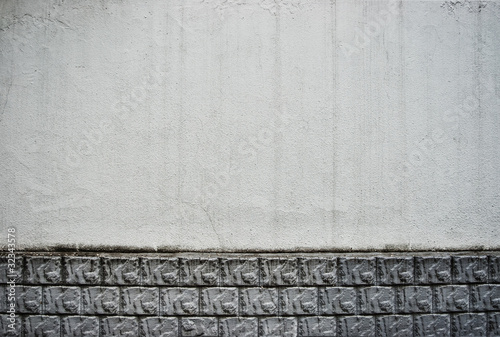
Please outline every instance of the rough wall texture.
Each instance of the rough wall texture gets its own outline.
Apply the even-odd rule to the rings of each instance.
[[[499,100],[500,4],[495,1],[448,1],[246,0],[162,1],[0,0],[0,208],[3,228],[17,226],[20,249],[45,249],[49,247],[90,247],[117,246],[147,250],[218,250],[222,251],[315,249],[400,250],[500,248],[500,138]]]
[[[4,299],[0,305],[0,335],[5,336],[87,336],[144,336],[181,337],[186,336],[277,337],[311,336],[348,337],[396,337],[445,336],[489,337],[500,336],[500,256],[497,252],[487,255],[464,253],[451,256],[447,254],[394,255],[260,255],[169,255],[129,255],[27,254],[18,261],[19,267],[13,272],[17,277],[6,277],[5,260],[1,263],[0,288],[4,293],[9,279],[16,279],[15,300],[19,316],[14,334],[8,332],[7,310],[9,302]]]

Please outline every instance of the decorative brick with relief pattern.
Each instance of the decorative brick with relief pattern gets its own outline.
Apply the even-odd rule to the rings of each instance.
[[[201,291],[200,306],[200,310],[201,314],[205,315],[222,316],[233,316],[238,314],[238,292],[237,288],[202,288]]]
[[[486,337],[487,333],[486,314],[472,313],[471,314],[465,313],[465,314],[452,315],[452,325],[451,329],[452,333],[452,337],[470,336],[477,337]]]
[[[26,262],[25,280],[27,284],[35,284],[39,285],[46,284],[59,284],[61,281],[61,258],[59,257],[28,256],[25,258]]]
[[[219,284],[220,271],[218,259],[214,258],[203,259],[191,258],[180,258],[180,285],[185,286],[215,286]]]
[[[178,333],[179,329],[178,324],[178,319],[174,317],[144,317],[139,320],[139,337],[178,337]]]
[[[338,317],[338,327],[339,337],[376,337],[375,326],[375,320],[373,316],[350,316],[346,317]]]
[[[114,315],[119,314],[119,306],[120,302],[119,287],[86,287],[82,289],[82,313],[86,315]]]
[[[109,285],[140,285],[140,281],[139,258],[103,258],[104,284]]]
[[[432,288],[429,286],[407,286],[403,287],[397,288],[396,292],[396,296],[397,310],[400,313],[430,313],[432,310],[433,297],[432,296]]]
[[[386,316],[376,316],[376,327],[377,337],[391,337],[395,336],[400,337],[413,337],[413,320],[411,316],[407,315],[390,315]]]
[[[257,258],[243,259],[232,258],[228,259],[221,259],[221,286],[255,286],[259,285],[260,277],[259,262]]]
[[[100,258],[96,257],[63,257],[64,273],[64,283],[72,285],[84,285],[88,284],[90,285],[97,284],[101,284],[101,263]]]
[[[380,314],[395,313],[395,292],[394,288],[388,287],[369,287],[365,288],[360,288],[360,313],[365,314]]]
[[[241,309],[240,314],[244,316],[253,316],[274,315],[278,315],[278,290],[274,288],[244,288],[240,290],[240,307]]]
[[[413,283],[414,271],[414,266],[413,261],[415,260],[411,257],[407,258],[398,258],[392,257],[388,258],[382,257],[377,259],[377,270],[379,282],[380,285],[388,285],[409,284]]]
[[[337,283],[337,258],[300,258],[298,261],[299,284],[302,286],[314,286],[327,285],[331,286]]]
[[[232,337],[236,336],[241,337],[251,337],[258,336],[258,318],[243,318],[233,317],[231,318],[221,318],[219,324],[219,331],[221,337]]]
[[[443,314],[430,314],[426,315],[414,315],[414,337],[429,337],[434,336],[436,337],[441,336],[445,337],[450,335],[451,332],[450,327],[450,316]]]
[[[62,336],[69,337],[99,337],[99,318],[91,316],[66,316],[61,319]]]
[[[297,259],[268,258],[262,258],[261,261],[261,278],[262,286],[292,286],[297,285],[298,280]]]
[[[442,284],[451,283],[452,279],[451,274],[451,257],[415,257],[415,282],[419,284]]]
[[[122,288],[121,295],[121,310],[124,315],[157,315],[159,311],[159,288],[141,287],[128,287]]]
[[[338,272],[339,278],[339,284],[347,286],[358,285],[374,285],[376,281],[376,258],[353,258],[350,257],[346,258],[339,258],[339,268]]]
[[[218,322],[217,318],[213,317],[191,317],[187,318],[181,318],[181,336],[184,337],[203,336],[210,337],[214,337],[218,336]]]
[[[297,287],[295,288],[290,288],[280,289],[280,293],[281,305],[280,311],[281,315],[316,315],[318,308],[318,292],[317,288],[306,288]]]
[[[457,257],[453,257],[452,271],[453,277],[453,283],[464,283],[468,284],[473,283],[483,283],[488,281],[488,257],[470,256],[459,256]]]
[[[90,337],[119,336],[162,337],[203,336],[281,337],[398,336],[426,337],[435,336],[500,336],[500,293],[498,252],[490,252],[489,256],[472,253],[460,255],[424,252],[416,254],[369,254],[343,254],[339,258],[330,254],[265,254],[253,256],[249,254],[189,254],[176,256],[124,254],[49,254],[20,252],[16,285],[12,288],[5,278],[7,265],[0,263],[0,290],[5,296],[0,296],[0,336],[69,336]],[[7,294],[14,292],[17,317],[9,323]]]
[[[81,288],[74,286],[47,286],[43,288],[43,292],[44,314],[79,314],[81,309]]]
[[[160,286],[164,285],[175,286],[179,284],[179,262],[177,258],[142,258],[140,267],[142,280],[142,285],[153,285]]]
[[[298,334],[299,336],[318,337],[335,337],[337,330],[337,323],[335,317],[323,317],[317,316],[315,317],[303,317],[299,318]]]
[[[319,306],[320,314],[325,315],[336,315],[334,314],[342,315],[355,314],[357,311],[357,292],[355,288],[349,287],[331,287],[327,288],[319,288]]]
[[[199,315],[199,289],[195,288],[160,288],[161,315],[166,315],[170,316],[175,315]]]

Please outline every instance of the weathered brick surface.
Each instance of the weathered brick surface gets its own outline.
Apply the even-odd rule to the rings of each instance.
[[[179,262],[177,258],[142,258],[140,267],[142,280],[142,285],[155,285],[159,286],[163,285],[176,286],[179,284]]]
[[[255,316],[270,315],[278,315],[278,290],[273,288],[244,288],[240,290],[240,301],[241,315]]]
[[[304,286],[337,285],[337,258],[301,258],[298,265],[299,279],[299,285]]]
[[[320,314],[325,315],[331,315],[335,314],[342,315],[355,314],[357,311],[357,292],[355,288],[351,287],[333,287],[329,288],[319,288],[319,306]]]
[[[382,257],[377,259],[377,269],[379,284],[384,285],[412,284],[414,280],[414,259],[411,257],[403,258],[387,257],[389,258]]]
[[[81,288],[74,286],[69,287],[67,286],[44,286],[43,296],[44,312],[46,314],[80,314],[81,308]]]
[[[132,258],[103,258],[104,284],[109,285],[139,285],[141,281],[140,278],[139,263],[139,259],[131,257]]]
[[[100,284],[102,279],[101,264],[100,258],[96,257],[63,257],[63,264],[64,267],[63,272],[63,279],[66,284],[76,285],[95,284]]]
[[[201,302],[200,310],[203,315],[226,316],[234,316],[238,314],[238,290],[235,288],[205,288],[201,290],[201,295],[200,304]]]
[[[449,337],[451,333],[450,326],[450,316],[443,314],[430,314],[426,315],[414,315],[414,337],[428,337],[432,336],[439,337],[437,336]]]
[[[180,285],[187,286],[215,286],[219,284],[220,272],[219,263],[218,259],[214,258],[204,259],[189,258],[187,259],[180,259]]]
[[[415,282],[419,284],[442,284],[451,283],[452,279],[451,274],[451,257],[415,257]]]
[[[298,281],[298,268],[297,270],[298,263],[297,259],[269,258],[262,258],[261,261],[261,285],[266,286],[290,286],[297,285]]]
[[[432,288],[428,286],[407,286],[405,287],[401,287],[396,289],[397,295],[397,311],[400,313],[430,313],[432,310],[432,305],[433,301],[432,294]]]
[[[354,285],[374,285],[376,281],[376,258],[353,258],[339,258],[339,268],[338,272],[340,284],[349,286]]]
[[[232,258],[230,259],[221,259],[221,286],[258,286],[260,283],[260,277],[259,262],[257,258],[243,259]]]
[[[161,301],[161,314],[170,316],[175,315],[199,315],[199,289],[195,288],[162,288],[160,293]]]
[[[335,337],[432,336],[500,336],[500,260],[498,255],[423,255],[374,256],[318,254],[314,256],[286,255],[242,256],[221,254],[217,257],[204,255],[187,257],[120,255],[89,256],[73,254],[66,256],[35,254],[17,256],[15,269],[7,271],[6,260],[0,259],[0,336],[65,336],[98,337],[109,336],[172,337],[195,336],[240,336],[244,337],[283,336]],[[14,305],[15,313],[11,323],[8,311]]]
[[[61,281],[61,257],[51,257],[29,256],[25,257],[26,263],[26,268],[24,272],[24,279],[27,284],[35,284],[39,285],[44,284],[59,284]]]
[[[66,316],[61,319],[62,336],[81,337],[99,337],[99,318],[91,316]]]

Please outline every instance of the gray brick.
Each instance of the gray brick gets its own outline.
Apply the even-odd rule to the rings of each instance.
[[[449,337],[451,333],[450,326],[450,315],[444,315],[431,314],[427,315],[414,315],[414,337]]]
[[[387,316],[378,316],[376,319],[376,327],[377,337],[391,337],[395,336],[402,337],[413,337],[413,320],[411,316],[401,315],[391,315]]]
[[[138,322],[137,318],[133,317],[113,316],[115,317],[106,317],[101,319],[101,337],[112,336],[139,336],[139,331]]]
[[[59,286],[48,286],[43,288],[44,314],[79,314],[81,305],[81,293],[79,287]]]
[[[297,259],[264,258],[261,261],[261,281],[263,286],[274,286],[297,285],[298,277],[297,263]]]
[[[219,284],[219,279],[220,275],[219,268],[219,262],[217,258],[205,259],[187,258],[182,258],[180,261],[180,284],[187,286],[202,286],[211,285],[215,286]]]
[[[179,285],[179,262],[177,258],[141,258],[141,263],[142,285]]]
[[[269,318],[264,318],[260,320],[259,325],[259,337],[294,337],[298,335],[297,322],[295,318],[286,318],[273,317]]]
[[[319,306],[320,314],[325,315],[335,315],[337,314],[342,315],[355,314],[357,307],[357,296],[355,288],[345,287],[333,287],[329,288],[320,288],[319,293]]]
[[[122,313],[125,315],[157,315],[159,311],[159,288],[134,287],[128,288],[122,288],[121,297]]]
[[[259,266],[259,262],[257,258],[242,259],[234,258],[229,259],[221,259],[221,284],[224,286],[255,286],[259,285],[260,273]]]
[[[452,315],[452,324],[451,329],[453,337],[479,337],[486,336],[486,314],[460,314],[456,315]]]
[[[453,257],[452,271],[454,283],[483,283],[488,281],[488,258],[485,256],[481,257],[475,256],[463,256],[459,257]]]
[[[382,257],[377,259],[377,270],[379,282],[380,285],[412,284],[414,272],[413,257],[406,258],[386,257]]]
[[[415,282],[419,284],[445,284],[451,282],[451,257],[415,257]]]
[[[358,258],[348,257],[346,258],[339,258],[339,281],[341,285],[371,285],[375,284],[376,280],[376,258]]]
[[[86,285],[101,284],[101,265],[100,258],[96,257],[64,257],[63,260],[64,272],[63,274],[65,283],[73,285]]]
[[[448,286],[440,286],[435,288],[435,308],[436,312],[461,312],[468,311],[469,307],[469,295],[467,286],[453,285]]]
[[[196,288],[160,288],[161,310],[161,315],[199,315],[199,290]]]
[[[62,332],[62,336],[67,337],[99,337],[99,320],[97,317],[89,316],[66,316],[61,319]]]
[[[427,286],[405,286],[397,289],[397,301],[396,299],[397,307],[397,311],[400,313],[430,313],[432,310],[432,292],[431,287]]]
[[[487,325],[488,337],[496,337],[500,336],[500,313],[492,313],[488,314],[488,321]]]
[[[23,258],[17,255],[14,260],[15,261],[9,260],[8,256],[0,256],[0,284],[4,284],[8,282],[14,281],[14,283],[21,283],[23,274],[22,272],[23,264]],[[10,263],[11,265],[13,261],[14,267],[15,268],[11,268]]]
[[[206,288],[201,290],[200,310],[203,315],[238,315],[238,293],[237,288]]]
[[[119,301],[120,303],[119,288],[117,287],[89,287],[85,288],[82,288],[82,310],[83,314],[90,315],[104,315],[119,314]]]
[[[10,287],[7,287],[3,285],[0,285],[0,313],[5,313],[7,309],[7,305],[8,297],[7,289],[10,289]]]
[[[489,259],[490,280],[490,282],[495,283],[500,283],[500,256],[490,256]]]
[[[36,315],[34,316],[26,316],[23,320],[23,326],[24,336],[32,336],[36,337],[41,336],[60,336],[60,317],[56,316],[48,316]]]
[[[472,287],[471,298],[471,303],[472,307],[471,310],[476,311],[500,311],[500,285],[478,285]]]
[[[318,305],[318,292],[317,288],[300,288],[285,288],[280,290],[281,295],[280,308],[280,315],[317,315]]]
[[[394,288],[388,287],[369,287],[365,288],[360,288],[360,312],[363,314],[374,314],[395,313],[395,293]]]
[[[241,315],[259,316],[264,315],[278,315],[278,293],[277,289],[271,288],[244,288],[240,290],[240,301]]]
[[[44,284],[59,284],[61,281],[61,257],[46,257],[30,256],[25,258],[26,262],[26,283],[39,285]]]
[[[299,319],[298,334],[299,336],[318,337],[335,337],[337,328],[336,319],[333,317],[303,317]]]
[[[299,284],[303,286],[326,285],[335,285],[337,282],[337,258],[300,258],[298,263],[299,267]]]
[[[370,316],[349,316],[347,317],[339,317],[338,320],[339,324],[338,329],[338,337],[375,337],[375,324],[374,317]]]
[[[36,286],[15,286],[16,292],[15,296],[16,300],[16,313],[21,314],[23,313],[28,314],[42,314],[42,287]]]
[[[214,337],[218,335],[218,329],[217,318],[211,317],[192,317],[188,318],[181,318],[181,336],[184,337],[199,336]]]
[[[139,326],[139,337],[178,337],[179,330],[177,318],[153,317],[149,317],[140,319]]]
[[[219,332],[221,337],[254,337],[258,336],[258,318],[238,318],[234,317],[232,318],[224,318],[220,319],[219,326]]]
[[[0,336],[9,337],[17,337],[21,336],[22,326],[22,322],[21,317],[17,315],[16,314],[14,318],[11,317],[7,314],[4,314],[0,315]]]
[[[104,284],[109,285],[140,285],[139,260],[138,258],[128,257],[130,258],[116,258],[106,257],[102,259],[103,263]]]

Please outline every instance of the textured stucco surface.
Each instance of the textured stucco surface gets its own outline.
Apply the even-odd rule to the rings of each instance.
[[[82,247],[117,246],[140,249],[191,250],[398,249],[403,250],[500,248],[500,3],[491,1],[281,1],[153,1],[6,0],[0,2],[0,212],[2,233],[10,225],[16,226],[19,249],[37,249],[57,246]]]

